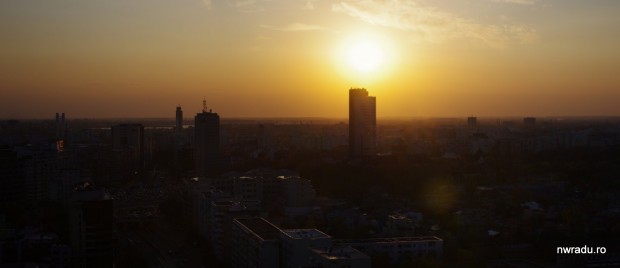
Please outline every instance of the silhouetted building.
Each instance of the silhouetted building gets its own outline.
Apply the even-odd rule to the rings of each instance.
[[[137,167],[142,167],[144,163],[144,128],[142,124],[120,124],[118,125],[112,126],[112,141],[113,149],[116,153],[117,159],[129,164],[134,165]]]
[[[536,124],[536,118],[534,117],[527,117],[523,118],[523,124],[527,126],[532,126]]]
[[[117,240],[114,226],[113,201],[102,189],[95,189],[87,183],[77,188],[74,194],[74,200],[70,210],[71,226],[71,245],[73,249],[72,253],[74,260],[74,267],[113,267],[114,259],[114,253]]]
[[[56,117],[55,124],[56,134],[55,139],[58,150],[62,150],[65,147],[67,131],[67,125],[65,121],[65,113],[60,114],[56,112]]]
[[[368,156],[376,154],[376,98],[368,95],[367,90],[362,88],[353,88],[349,90],[349,153],[350,157],[357,157]]]
[[[467,125],[470,127],[476,127],[478,125],[477,118],[478,117],[471,116],[467,118]]]
[[[50,199],[50,184],[58,175],[58,151],[55,144],[47,143],[29,144],[25,146],[21,146],[16,148],[18,154],[20,165],[23,173],[23,197],[26,202],[33,202]]]
[[[232,172],[224,174],[220,177],[210,178],[210,183],[218,189],[223,191],[238,199],[256,199],[261,201],[266,207],[273,208],[283,209],[287,215],[298,214],[305,212],[312,211],[316,198],[316,192],[310,180],[298,176],[297,172],[286,170],[257,169],[242,173]]]
[[[20,204],[24,199],[24,177],[20,165],[17,152],[7,146],[0,145],[0,205],[6,206],[4,205],[14,204],[12,205]]]
[[[403,215],[397,214],[392,214],[387,216],[388,217],[384,227],[383,228],[383,234],[389,237],[397,237],[401,236],[409,237],[415,235],[415,225],[414,220],[410,218]]]
[[[62,139],[64,138],[65,124],[65,113],[60,113],[62,114],[56,113],[55,116],[55,123],[56,135],[56,139]]]
[[[293,176],[285,177],[287,176],[281,176],[277,177],[282,181],[282,187],[284,196],[285,204],[288,206],[296,207],[309,206],[313,205],[316,198],[316,193],[310,180],[301,177]]]
[[[183,129],[183,112],[181,108],[181,106],[177,106],[176,109],[176,117],[175,126],[175,130],[179,131]]]
[[[220,119],[218,114],[207,110],[206,105],[206,101],[203,101],[203,110],[195,116],[195,130],[194,143],[195,165],[195,171],[196,175],[201,177],[210,176],[217,174],[220,168],[221,159],[220,154]]]
[[[55,244],[51,246],[50,251],[50,259],[52,266],[52,267],[65,268],[71,267],[72,259],[71,250],[70,246],[69,246],[65,244]]]

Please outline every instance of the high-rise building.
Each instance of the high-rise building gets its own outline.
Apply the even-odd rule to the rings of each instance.
[[[18,153],[13,149],[5,145],[0,145],[0,204],[8,205],[13,204],[17,207],[17,205],[23,202],[25,198],[24,191],[25,182],[24,179],[24,173],[20,167],[20,162]]]
[[[195,167],[195,172],[197,176],[202,177],[215,175],[219,170],[221,161],[220,152],[220,120],[219,115],[206,108],[206,101],[203,100],[203,109],[201,113],[196,114],[195,119],[195,128],[194,145]]]
[[[363,88],[351,88],[349,91],[349,151],[350,157],[356,158],[357,157],[368,156],[376,154],[376,98],[368,95],[367,90]]]
[[[114,256],[117,243],[117,239],[114,224],[114,212],[113,201],[107,193],[100,189],[96,189],[88,183],[77,187],[73,195],[73,201],[70,209],[71,239],[71,244],[73,249],[72,254],[74,258],[74,267],[113,267]]]
[[[175,130],[179,131],[183,129],[183,112],[181,108],[181,106],[177,106],[176,109],[176,119]]]
[[[477,118],[478,117],[472,116],[471,116],[467,118],[467,125],[470,127],[476,127],[478,125]]]
[[[60,113],[62,114],[56,113],[55,120],[56,136],[56,140],[60,140],[65,138],[65,130],[66,126],[65,119],[65,113]]]
[[[118,125],[112,126],[112,139],[113,149],[116,154],[116,158],[125,163],[133,166],[137,168],[144,166],[144,126],[141,124],[120,124]]]
[[[534,126],[536,123],[536,117],[526,117],[524,118],[523,119],[523,124],[527,126]]]
[[[55,123],[56,133],[55,139],[56,145],[59,151],[62,151],[66,145],[67,127],[67,125],[65,121],[65,113],[60,114],[56,112],[56,119]]]

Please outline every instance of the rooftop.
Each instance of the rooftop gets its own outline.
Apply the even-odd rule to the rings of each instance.
[[[263,240],[278,240],[280,232],[280,229],[268,221],[263,218],[238,218],[234,220],[240,225],[244,227]]]
[[[369,243],[391,243],[414,242],[423,242],[440,241],[444,241],[438,237],[432,236],[424,236],[422,237],[405,237],[383,238],[378,238],[356,239],[350,239],[334,240],[334,244],[340,244],[344,243],[348,244]]]
[[[332,260],[339,259],[366,259],[370,257],[356,249],[349,246],[343,247],[332,247],[325,249],[312,249],[316,254],[326,259]]]
[[[290,237],[294,239],[302,239],[307,238],[311,239],[322,238],[330,238],[330,236],[324,233],[317,229],[285,229],[287,230],[282,230],[282,234],[283,233]]]

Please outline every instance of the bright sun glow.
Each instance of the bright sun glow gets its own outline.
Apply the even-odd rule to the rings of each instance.
[[[364,73],[368,73],[376,71],[385,61],[385,54],[382,48],[376,43],[367,40],[363,40],[356,43],[354,43],[347,53],[347,60],[349,65],[356,70]]]
[[[396,57],[398,50],[391,41],[392,39],[388,37],[385,33],[381,33],[369,31],[362,31],[358,32],[352,32],[343,37],[334,50],[334,60],[339,71],[346,79],[358,84],[369,85],[385,78],[393,71],[396,63]]]

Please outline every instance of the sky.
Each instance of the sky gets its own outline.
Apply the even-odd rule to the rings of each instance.
[[[348,114],[348,88],[361,86],[377,97],[377,117],[552,116],[620,116],[620,0],[411,0],[136,0],[2,0],[0,6],[0,118],[52,118],[56,112],[65,112],[69,118],[174,117],[175,106],[180,105],[188,117],[201,110],[204,97],[208,106],[223,117],[329,117],[346,118]]]

